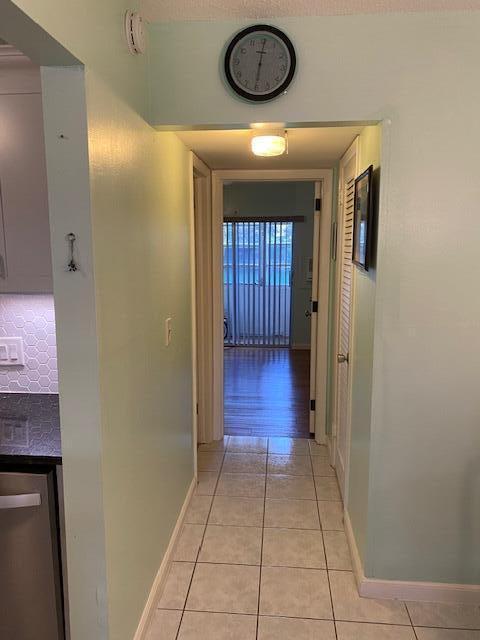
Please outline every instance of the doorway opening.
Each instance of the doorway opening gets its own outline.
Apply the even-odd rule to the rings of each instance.
[[[248,130],[197,130],[177,132],[178,137],[193,151],[193,163],[199,162],[207,168],[206,188],[211,199],[211,207],[205,206],[203,214],[196,211],[195,236],[197,272],[196,285],[197,322],[205,327],[197,327],[197,399],[198,443],[208,443],[231,434],[314,437],[318,444],[331,443],[333,330],[331,288],[336,286],[335,267],[337,241],[333,192],[334,168],[365,124],[330,127],[295,127],[289,130],[289,153],[279,157],[261,158],[251,155],[250,144],[253,133]],[[302,237],[307,249],[299,254],[296,245]],[[296,190],[297,202],[286,194],[289,188]],[[209,340],[212,348],[203,349]]]
[[[315,181],[233,181],[223,184],[223,239],[224,405],[224,431],[226,435],[310,437],[310,389],[312,314],[312,280],[314,247]]]

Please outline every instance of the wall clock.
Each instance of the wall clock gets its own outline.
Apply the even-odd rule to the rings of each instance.
[[[275,27],[267,25],[253,25],[237,33],[230,42],[225,55],[224,66],[226,79],[233,90],[241,97],[254,102],[262,102],[270,100],[286,92],[294,76],[296,65],[296,55],[292,42],[282,31]]]

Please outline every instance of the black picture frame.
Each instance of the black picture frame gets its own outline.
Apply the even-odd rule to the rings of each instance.
[[[371,251],[371,245],[373,206],[373,165],[370,165],[366,170],[355,179],[353,225],[353,238],[352,261],[355,265],[364,270],[368,271],[370,265]]]
[[[287,35],[281,30],[273,26],[264,24],[256,24],[245,28],[238,32],[232,39],[228,45],[224,59],[224,73],[227,81],[232,90],[239,96],[250,102],[266,102],[272,100],[285,92],[291,83],[295,74],[297,64],[296,53],[293,44]],[[265,95],[256,95],[242,89],[235,81],[230,70],[230,60],[236,45],[241,40],[247,35],[254,33],[259,31],[270,33],[281,39],[289,51],[291,62],[291,67],[284,81],[275,89]]]

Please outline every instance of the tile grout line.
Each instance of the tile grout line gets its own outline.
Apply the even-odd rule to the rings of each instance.
[[[281,529],[291,531],[318,531],[321,529],[317,528],[313,529],[305,527],[271,526],[266,526],[265,529]],[[236,524],[210,524],[211,527],[231,527],[254,528],[262,528],[258,525]],[[247,496],[225,496],[221,495],[216,497],[228,498],[232,497],[237,498],[241,498],[247,500],[263,500],[259,497],[251,498]],[[334,532],[339,533],[343,530],[337,529],[324,529],[323,532]],[[352,569],[334,569],[332,566],[331,570],[352,572]],[[204,526],[203,523],[184,523],[190,525]],[[189,560],[175,560],[175,562],[193,562]],[[204,497],[214,497],[213,495],[201,496]],[[315,502],[314,499],[308,502]],[[242,564],[241,562],[236,564]]]
[[[313,464],[313,457],[311,451],[310,445],[309,443],[310,460],[312,471],[313,480],[316,499],[317,515],[319,520],[319,524],[321,533],[324,553],[327,578],[331,605],[335,636],[336,640],[338,640],[338,636],[335,615],[330,579],[326,549],[322,522],[320,517],[320,513],[318,503],[318,496]]]
[[[337,621],[352,624],[357,624],[373,626],[394,627],[399,627],[407,629],[412,626],[410,623],[388,622],[380,622],[368,620],[357,621],[346,618],[338,618]],[[217,614],[223,614],[231,616],[244,616],[254,618],[258,617],[256,613],[227,612],[225,611],[194,609],[185,609],[186,612],[196,613]],[[297,620],[302,619],[310,621],[315,621],[319,620],[329,622],[334,622],[331,618],[305,617],[299,618],[296,616],[292,616],[276,614],[275,617],[269,614],[261,615],[259,617],[272,617],[290,620]],[[478,631],[478,629],[455,627],[434,627],[422,625],[417,625],[418,628],[435,630],[462,631]],[[181,611],[183,610],[164,607],[160,611]]]
[[[407,605],[405,601],[402,601],[404,605],[407,612],[408,617],[410,621],[411,626],[413,630],[413,634],[414,634],[416,640],[418,640],[418,638],[415,627],[414,628],[413,622],[411,617],[410,612]]]
[[[320,571],[327,572],[327,567],[311,567],[283,564],[270,564],[268,565],[262,565],[271,568],[280,568],[299,569],[307,571],[312,571],[316,572]],[[220,565],[231,566],[254,567],[258,568],[261,564],[254,564],[243,562],[223,562],[205,561],[197,560],[195,563],[205,565]],[[286,529],[282,527],[270,527],[269,530],[276,531],[294,531],[319,533],[319,529]],[[208,525],[211,527],[240,528],[244,528],[243,525]],[[330,569],[333,571],[340,573],[354,573],[349,569]],[[175,560],[175,564],[191,564],[195,561],[183,560]],[[248,527],[252,529],[261,529],[261,527]]]
[[[331,618],[312,618],[304,616],[307,620],[328,620],[334,624],[335,638],[338,640],[340,630],[337,630],[337,623],[345,622],[354,623],[355,621],[343,616],[338,617],[335,613],[331,583],[331,572],[337,573],[344,572],[352,574],[352,569],[337,569],[329,567],[325,539],[325,532],[332,531],[338,531],[324,528],[320,514],[319,506],[320,502],[344,504],[341,499],[333,500],[319,500],[318,493],[323,487],[317,487],[316,480],[314,463],[318,456],[314,456],[310,445],[308,445],[308,455],[312,472],[311,476],[298,476],[286,473],[276,474],[268,474],[269,457],[274,456],[284,456],[288,454],[270,453],[270,449],[275,447],[267,436],[264,474],[257,474],[263,477],[264,494],[263,499],[263,514],[262,525],[255,528],[261,529],[260,564],[247,564],[235,562],[229,563],[209,562],[201,563],[200,556],[206,535],[207,526],[218,527],[237,527],[249,525],[227,525],[223,524],[209,525],[209,519],[211,515],[222,475],[229,450],[228,438],[222,453],[222,460],[218,463],[219,455],[216,459],[218,467],[213,489],[210,489],[213,493],[206,517],[203,533],[197,550],[192,553],[193,562],[186,560],[173,560],[177,563],[186,563],[193,564],[192,573],[187,586],[183,607],[176,609],[162,608],[166,610],[178,611],[180,613],[177,630],[175,634],[175,640],[180,640],[185,611],[202,613],[200,609],[188,609],[187,603],[193,582],[194,575],[199,565],[227,565],[231,564],[245,566],[258,567],[259,573],[257,609],[256,613],[231,612],[227,615],[250,617],[252,621],[252,633],[255,615],[256,626],[255,639],[259,640],[260,626],[260,618],[267,616],[260,613],[261,603],[263,561],[264,553],[264,534],[266,529],[286,529],[302,531],[313,531],[320,532],[322,537],[323,549],[331,606]],[[281,475],[289,478],[312,477],[314,487],[315,501],[317,505],[317,515],[320,529],[300,529],[296,527],[266,527],[266,510],[267,490],[270,476],[275,477],[275,475]],[[447,631],[447,628],[420,624],[415,628],[406,600],[399,600],[404,606],[407,613],[404,622],[379,622],[375,620],[356,621],[363,625],[377,625],[408,628],[412,628],[412,638],[418,639],[417,628],[438,629]],[[291,498],[278,498],[279,501],[303,501],[308,499],[289,497]],[[298,616],[278,615],[274,617],[296,620]],[[227,613],[227,611],[214,611],[210,610],[203,613]],[[336,476],[322,476],[320,478],[334,478],[338,484]],[[462,627],[448,627],[453,630],[462,630]],[[323,569],[310,567],[310,571],[318,571]],[[245,452],[239,451],[235,453],[258,453],[249,451]],[[295,457],[297,453],[292,453],[287,457]],[[297,567],[301,569],[309,569],[309,567]],[[250,498],[253,496],[237,496],[241,497]],[[281,564],[277,567],[285,567],[286,565]],[[235,496],[223,496],[227,497],[237,497]],[[327,457],[326,462],[330,463]],[[474,631],[474,629],[464,629]]]
[[[261,536],[260,559],[259,575],[258,598],[257,608],[256,631],[255,638],[258,640],[259,629],[260,609],[261,588],[262,578],[263,554],[265,523],[266,499],[267,488],[268,468],[269,447],[270,439],[271,438],[267,437],[267,447],[265,467],[264,492],[263,509],[262,527]]]
[[[186,594],[178,627],[177,632],[175,636],[175,640],[178,640],[183,620],[187,602],[193,580],[198,563],[198,559],[202,548],[207,529],[208,523],[213,506],[214,501],[225,458],[229,440],[229,436],[223,451],[222,461],[219,468],[217,477],[211,502],[207,516],[202,537],[196,556],[192,573]],[[197,472],[198,474],[198,467]]]

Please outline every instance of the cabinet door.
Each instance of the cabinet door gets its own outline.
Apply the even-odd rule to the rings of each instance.
[[[52,272],[50,246],[50,234],[48,214],[48,199],[41,94],[11,94],[0,96],[0,191],[3,235],[0,231],[0,292],[52,292]]]
[[[0,476],[0,565],[1,587],[0,610],[0,638],[7,640],[59,640],[64,638],[61,593],[61,575],[54,498],[53,474],[2,472]]]

